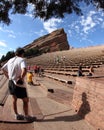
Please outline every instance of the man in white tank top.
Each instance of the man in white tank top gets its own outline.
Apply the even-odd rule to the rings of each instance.
[[[34,118],[30,116],[29,117],[28,110],[28,100],[29,102],[28,97],[26,87],[24,79],[26,75],[27,70],[26,69],[26,65],[25,61],[23,57],[24,53],[24,49],[20,48],[19,47],[16,51],[15,56],[16,54],[16,56],[10,59],[2,68],[3,71],[5,75],[9,80],[9,83],[8,83],[10,94],[12,95],[13,99],[13,106],[14,112],[16,116],[16,119],[20,120],[24,119],[22,120],[26,119],[27,120],[32,120],[36,118]],[[18,98],[22,99],[23,103],[23,108],[25,115],[22,115],[18,113],[17,108],[17,100]]]

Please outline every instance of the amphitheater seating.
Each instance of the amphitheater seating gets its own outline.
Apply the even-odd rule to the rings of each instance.
[[[72,76],[77,76],[78,67],[80,63],[82,63],[83,71],[83,76],[84,76],[88,75],[89,71],[89,68],[92,64],[93,66],[95,71],[95,75],[99,74],[97,73],[96,73],[103,64],[104,62],[104,54],[103,49],[104,51],[104,46],[97,46],[95,47],[81,48],[75,49],[64,51],[60,51],[52,53],[47,53],[40,56],[29,59],[27,59],[27,64],[31,65],[38,65],[43,67],[44,69],[44,76],[48,75],[46,74],[48,73],[52,74],[56,74]],[[57,57],[59,58],[57,63],[56,59]]]

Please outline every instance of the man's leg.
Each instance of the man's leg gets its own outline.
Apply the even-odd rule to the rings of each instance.
[[[18,114],[17,105],[17,97],[13,95],[12,98],[13,96],[13,109],[15,114],[17,115]]]
[[[28,116],[28,103],[29,99],[27,97],[22,99],[23,101],[23,108],[25,116]]]
[[[23,101],[23,107],[25,115],[24,119],[31,122],[32,120],[32,122],[35,121],[36,121],[36,117],[32,116],[29,115],[28,110],[28,103],[29,99],[28,98],[24,98]]]
[[[13,107],[15,115],[15,118],[18,120],[24,120],[24,116],[18,113],[17,106],[17,97],[13,95]]]

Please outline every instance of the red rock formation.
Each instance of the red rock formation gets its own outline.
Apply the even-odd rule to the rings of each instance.
[[[31,43],[25,46],[24,47],[25,50],[36,47],[40,48],[38,49],[44,52],[46,51],[47,52],[51,52],[63,50],[67,50],[71,48],[70,47],[67,40],[67,36],[65,32],[64,33],[64,29],[61,29],[54,31],[51,33],[43,36],[35,40]]]

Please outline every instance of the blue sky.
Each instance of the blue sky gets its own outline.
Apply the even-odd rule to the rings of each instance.
[[[67,38],[70,46],[76,48],[92,46],[100,45],[104,45],[104,12],[100,11],[102,10],[97,11],[93,8],[89,6],[90,7],[85,7],[87,6],[83,7],[83,11],[84,15],[82,16],[78,16],[74,14],[69,15],[65,15],[65,18],[63,19],[57,19],[53,18],[49,20],[44,22],[44,21],[38,18],[36,19],[33,18],[30,12],[32,11],[32,7],[30,8],[29,9],[29,13],[28,13],[25,15],[20,15],[18,14],[14,15],[10,15],[11,20],[12,18],[12,22],[9,26],[1,24],[0,25],[0,58],[3,54],[4,55],[9,51],[15,50],[18,47],[22,47],[30,43],[36,39],[53,31],[57,29],[64,28],[64,29],[67,34]]]

